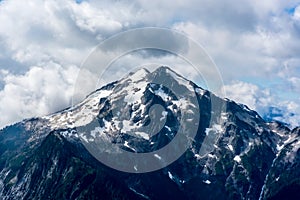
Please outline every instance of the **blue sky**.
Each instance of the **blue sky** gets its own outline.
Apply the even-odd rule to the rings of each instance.
[[[0,5],[0,127],[29,117],[40,116],[54,112],[70,105],[77,74],[81,64],[98,43],[113,35],[133,28],[148,27],[158,27],[167,28],[181,32],[201,44],[212,58],[221,72],[227,97],[247,105],[251,108],[258,110],[262,116],[269,106],[280,107],[286,114],[282,120],[295,126],[300,124],[300,2],[287,0],[245,0],[241,1],[235,0],[216,1],[212,0],[162,1],[155,0],[151,1],[142,0],[138,1],[109,1],[37,0],[33,1],[3,0]],[[287,114],[292,112],[297,114],[291,117]]]

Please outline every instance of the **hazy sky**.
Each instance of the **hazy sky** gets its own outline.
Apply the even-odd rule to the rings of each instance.
[[[222,76],[227,97],[242,103],[247,104],[250,108],[258,110],[262,116],[270,106],[277,107],[284,111],[284,120],[293,126],[300,125],[300,1],[278,0],[226,0],[222,1],[204,0],[188,0],[184,1],[170,0],[115,1],[107,0],[98,1],[44,0],[21,1],[17,0],[5,0],[0,2],[0,127],[29,117],[40,116],[54,112],[70,105],[73,92],[73,87],[81,64],[98,43],[115,34],[134,28],[149,27],[156,27],[169,28],[183,33],[201,44],[214,61]]]

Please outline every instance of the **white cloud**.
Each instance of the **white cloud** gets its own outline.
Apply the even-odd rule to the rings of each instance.
[[[60,1],[44,0],[46,1],[39,0],[28,2],[13,0],[9,1],[4,1],[0,3],[0,47],[1,51],[0,60],[0,67],[1,71],[0,76],[0,127],[20,120],[24,118],[44,115],[58,110],[70,105],[78,68],[83,61],[94,47],[98,44],[99,40],[108,36],[118,31],[122,28],[122,24],[111,15],[109,10],[105,8],[99,9],[91,4],[86,2],[77,5],[75,1],[64,0]]]
[[[118,21],[113,19],[109,12],[105,9],[97,9],[93,7],[89,4],[85,2],[84,2],[80,4],[71,4],[71,7],[73,12],[71,16],[74,20],[79,28],[83,30],[86,30],[92,33],[105,33],[109,33],[119,31],[122,29],[122,24]]]
[[[74,77],[78,73],[78,68],[74,66],[71,66],[63,68],[59,65],[54,63],[48,63],[48,68],[45,69],[40,67],[32,67],[25,75],[15,75],[4,72],[4,80],[5,86],[0,92],[0,127],[4,126],[4,125],[19,121],[25,118],[45,115],[64,108],[71,105],[70,100],[73,94]]]
[[[61,0],[63,1],[39,0],[32,2],[26,2],[13,0],[2,2],[0,6],[0,37],[4,42],[5,51],[10,53],[11,58],[24,65],[24,67],[29,67],[40,62],[55,61],[65,64],[75,64],[79,65],[92,49],[100,41],[96,38],[102,38],[121,30],[122,24],[118,21],[111,18],[109,12],[104,9],[98,10],[87,3],[76,4],[75,1]]]
[[[285,5],[279,4],[271,6],[266,6],[258,5],[258,10],[263,9],[264,13],[256,16],[260,19],[253,28],[246,31],[237,31],[226,27],[213,27],[207,26],[202,22],[180,22],[175,24],[174,28],[187,34],[201,43],[214,60],[221,72],[225,84],[224,88],[228,97],[234,100],[247,105],[251,108],[256,110],[262,115],[270,111],[267,109],[271,106],[280,108],[285,113],[281,120],[290,124],[293,126],[300,125],[300,109],[299,111],[300,100],[298,95],[300,91],[300,64],[299,60],[300,32],[300,24],[297,17],[299,6],[295,9],[295,13],[289,13],[285,10],[290,7],[292,3]],[[248,83],[242,82],[246,79]],[[271,3],[267,1],[266,4]]]
[[[231,99],[235,101],[246,105],[251,109],[255,110],[259,110],[266,107],[274,102],[274,97],[270,96],[270,91],[266,89],[264,90],[260,88],[256,85],[239,81],[233,83],[229,85],[225,85],[223,89],[224,89],[227,96],[227,98]]]
[[[299,103],[289,100],[284,100],[279,96],[273,93],[271,93],[269,89],[264,89],[254,84],[238,81],[231,84],[225,85],[224,84],[224,88],[227,98],[231,99],[237,102],[237,103],[241,103],[247,105],[250,109],[255,110],[263,117],[265,116],[269,116],[270,114],[274,114],[272,108],[276,108],[276,114],[280,114],[278,116],[272,117],[272,119],[284,122],[288,124],[292,127],[300,126],[299,120],[300,122],[300,108]]]
[[[259,26],[250,32],[241,32],[233,31],[227,28],[217,27],[210,28],[200,23],[181,22],[174,25],[174,28],[187,34],[200,43],[213,58],[220,70],[225,81],[231,80],[236,78],[241,79],[245,77],[254,77],[264,79],[273,79],[275,75],[278,79],[278,72],[282,70],[284,62],[288,62],[292,65],[298,66],[299,62],[296,63],[291,61],[300,55],[292,55],[288,50],[289,41],[293,40],[297,42],[298,38],[291,38],[285,35],[287,33],[275,33],[270,30],[266,30]]]
[[[70,66],[79,66],[97,44],[113,34],[135,27],[152,26],[168,27],[184,32],[202,45],[212,57],[219,68],[225,82],[226,87],[235,89],[237,93],[228,93],[234,99],[247,104],[254,109],[260,109],[271,104],[281,106],[280,102],[287,105],[289,110],[297,109],[294,105],[300,105],[300,99],[287,98],[300,92],[299,82],[300,78],[300,10],[299,1],[285,0],[245,0],[242,4],[239,0],[216,1],[206,0],[168,1],[112,1],[108,0],[98,1],[84,1],[79,4],[71,0],[47,0],[25,1],[12,0],[0,2],[0,86],[1,104],[0,111],[2,115],[1,125],[27,117],[55,111],[63,106],[68,104],[72,87],[76,77],[72,76],[67,78],[66,73],[72,71]],[[141,63],[141,58],[129,57],[124,60],[123,68],[126,64]],[[166,56],[162,62],[173,64],[181,63]],[[52,79],[33,77],[36,73],[52,77],[55,83],[50,81]],[[33,81],[42,84],[43,91],[34,87]],[[57,92],[52,88],[57,86],[57,91],[65,89],[64,92]],[[53,100],[56,96],[62,99],[57,102]],[[294,13],[286,10],[296,7]],[[156,63],[154,58],[146,62]],[[246,80],[250,83],[244,83],[238,80]],[[295,94],[287,96],[287,92]],[[279,102],[275,99],[279,98],[283,99]],[[257,81],[264,89],[259,87]]]

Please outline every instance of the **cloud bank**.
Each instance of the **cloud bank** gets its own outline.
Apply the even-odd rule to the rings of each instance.
[[[228,97],[239,102],[247,104],[253,109],[257,109],[262,115],[270,111],[266,108],[274,106],[293,114],[281,118],[293,126],[300,125],[299,111],[300,99],[299,95],[300,87],[300,1],[265,0],[267,1],[247,0],[241,2],[237,0],[215,1],[208,0],[166,1],[155,0],[151,1],[105,1],[39,0],[27,2],[15,0],[5,0],[0,2],[0,126],[1,127],[28,117],[45,115],[71,105],[71,100],[73,88],[80,65],[98,43],[115,34],[134,28],[153,26],[173,29],[185,34],[203,46],[219,68],[224,81],[224,88]],[[130,57],[125,61],[140,63],[141,57]],[[172,64],[171,56],[162,58]],[[179,64],[178,60],[174,60],[173,64]]]

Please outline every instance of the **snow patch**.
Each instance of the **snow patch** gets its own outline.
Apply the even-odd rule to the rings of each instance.
[[[239,157],[238,155],[234,157],[234,161],[238,162],[239,164],[241,161],[240,155]]]
[[[139,192],[137,192],[134,188],[130,187],[128,188],[133,191],[135,193],[146,199],[151,199],[149,197]]]
[[[213,132],[214,133],[221,133],[223,130],[221,125],[217,124],[213,124],[211,128],[206,128],[205,132],[206,134],[207,135],[208,135]]]
[[[122,130],[122,131],[126,132],[124,133],[130,132],[134,129],[137,128],[135,124],[132,124],[132,122],[128,120],[123,120],[122,125],[123,123]]]
[[[154,154],[154,157],[158,158],[160,161],[162,159],[161,156],[157,155],[159,154]]]
[[[162,118],[161,116],[160,121],[163,121],[166,117],[168,113],[167,111],[162,111]]]
[[[124,146],[134,151],[135,152],[137,151],[127,143],[129,142],[127,141],[125,141],[124,144]]]
[[[208,156],[209,158],[213,158],[217,159],[217,156],[215,155],[213,155],[209,153]]]
[[[145,140],[149,140],[150,138],[148,134],[144,132],[135,132],[136,135],[141,137],[145,139]]]
[[[64,129],[77,127],[84,126],[92,122],[92,121],[98,114],[100,109],[99,104],[99,100],[102,98],[108,97],[112,92],[111,90],[100,90],[95,92],[90,95],[84,100],[77,105],[61,112],[50,115],[43,117],[44,119],[49,120],[49,125],[51,129],[66,128]]]
[[[195,89],[196,93],[200,94],[202,97],[205,93],[205,90],[204,90],[200,88],[197,88]]]
[[[224,112],[222,112],[221,115],[221,120],[226,121],[228,120],[228,113]]]
[[[159,88],[159,89],[154,91],[154,93],[158,96],[160,96],[163,100],[164,101],[169,101],[171,99],[168,94],[166,94],[163,90],[161,85]]]
[[[124,87],[124,91],[127,91],[127,95],[124,98],[124,102],[129,103],[127,104],[137,103],[135,102],[140,102],[144,92],[144,88],[149,84],[146,82],[137,82],[139,83],[131,84],[125,88]]]
[[[169,129],[167,130],[171,132],[171,128],[170,127],[165,125],[165,128]]]
[[[142,68],[142,69],[137,70],[134,74],[130,75],[130,79],[134,82],[136,82],[144,79],[147,74],[149,73],[146,69]]]
[[[232,151],[233,153],[234,149],[233,146],[230,144],[228,145],[227,145],[231,152]]]
[[[168,171],[168,175],[171,180],[175,180],[175,177],[170,173],[172,172]]]

